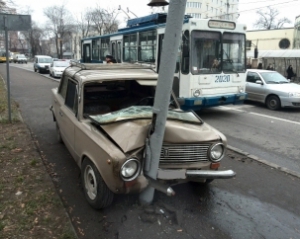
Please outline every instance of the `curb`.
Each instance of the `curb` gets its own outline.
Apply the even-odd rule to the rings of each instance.
[[[266,160],[260,158],[256,156],[244,151],[229,145],[227,145],[227,147],[228,149],[233,151],[239,154],[247,157],[251,159],[266,165],[281,171],[296,177],[300,178],[300,173],[294,171],[270,162]]]

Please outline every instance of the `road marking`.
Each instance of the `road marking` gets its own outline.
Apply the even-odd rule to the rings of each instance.
[[[223,110],[230,110],[238,112],[247,113],[249,114],[258,116],[271,119],[293,124],[300,125],[300,122],[298,122],[294,121],[281,118],[267,115],[253,112],[248,112],[244,110],[239,109],[232,107],[221,106],[217,108],[221,108]],[[242,108],[241,106],[240,108]]]

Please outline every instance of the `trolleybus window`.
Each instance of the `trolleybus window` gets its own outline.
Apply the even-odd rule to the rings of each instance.
[[[226,72],[234,72],[238,71],[239,72],[243,72],[246,70],[245,61],[245,46],[246,42],[244,34],[228,33],[224,33],[223,36],[223,71]]]
[[[139,53],[138,60],[142,62],[155,62],[156,48],[156,32],[154,31],[149,31],[145,32],[141,32],[139,36]]]
[[[123,57],[123,61],[126,62],[133,62],[137,60],[137,38],[136,34],[133,34],[129,35],[124,35],[123,38],[124,42],[124,46],[123,51],[124,49]]]
[[[203,74],[221,72],[221,68],[220,65],[215,63],[217,60],[218,64],[220,60],[221,42],[221,33],[217,32],[193,31],[192,34],[192,74]]]
[[[105,61],[106,55],[110,54],[109,45],[110,39],[109,37],[107,38],[102,38],[101,41],[100,55],[100,59],[103,61]]]

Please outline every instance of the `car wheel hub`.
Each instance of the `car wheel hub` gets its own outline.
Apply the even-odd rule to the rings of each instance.
[[[270,101],[270,106],[272,107],[276,107],[277,105],[277,101],[273,99],[273,100]]]
[[[97,194],[97,183],[94,171],[91,166],[87,166],[85,170],[84,177],[84,182],[87,194],[91,200],[94,200],[96,198]]]

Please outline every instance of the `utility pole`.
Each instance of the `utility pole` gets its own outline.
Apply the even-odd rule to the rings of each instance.
[[[227,0],[226,7],[227,5],[227,20],[229,20],[229,9],[230,5],[229,4],[229,0]]]
[[[150,150],[150,159],[146,157],[146,161],[150,162],[150,168],[143,171],[150,180],[156,182],[157,174],[164,134],[172,87],[174,76],[177,55],[180,42],[183,22],[186,4],[186,0],[170,0],[170,3],[165,32],[165,36],[162,48],[161,62],[160,62],[158,82],[157,84],[154,102],[152,124],[150,130],[149,144],[148,146]],[[153,201],[155,189],[149,185],[140,195],[140,200],[141,204],[149,204]],[[152,6],[163,6],[168,4],[164,1],[161,2],[165,5],[158,5],[159,0],[153,0],[147,5]]]

